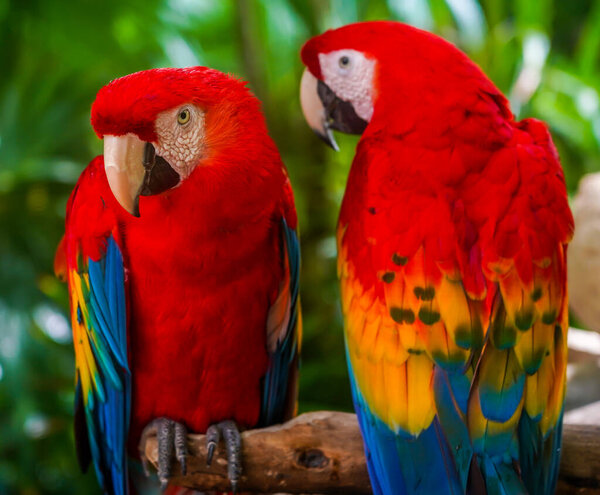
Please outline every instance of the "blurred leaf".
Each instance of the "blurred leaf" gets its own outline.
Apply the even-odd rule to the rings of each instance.
[[[337,135],[341,153],[326,149],[306,126],[298,102],[298,82],[303,71],[298,52],[306,39],[328,28],[366,19],[397,19],[437,32],[467,52],[505,94],[510,92],[527,66],[534,69],[539,79],[519,102],[520,117],[539,117],[549,124],[562,159],[569,189],[574,190],[582,174],[600,168],[600,80],[598,69],[600,46],[600,3],[590,0],[576,2],[515,0],[369,0],[132,0],[128,1],[0,0],[0,57],[3,63],[0,79],[0,337],[0,493],[66,495],[100,493],[93,472],[81,475],[76,464],[72,434],[73,354],[65,330],[66,288],[53,278],[52,257],[64,227],[64,210],[67,198],[81,170],[103,148],[89,125],[89,109],[98,89],[115,77],[156,66],[203,64],[244,77],[263,102],[269,127],[292,177],[299,216],[302,246],[302,292],[305,330],[300,391],[300,411],[325,408],[351,410],[336,273],[334,237],[339,206],[358,137]]]
[[[427,0],[388,0],[388,4],[391,11],[395,17],[397,19],[423,29],[430,30],[433,26],[433,17]]]

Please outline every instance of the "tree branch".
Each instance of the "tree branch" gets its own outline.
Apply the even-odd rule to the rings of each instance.
[[[321,411],[304,414],[284,424],[258,430],[250,430],[242,433],[244,472],[240,484],[241,491],[268,493],[370,494],[371,490],[365,463],[361,438],[355,414],[326,411]],[[558,494],[600,494],[600,426],[564,424],[563,446]],[[184,478],[179,474],[172,480],[173,484],[205,491],[214,490],[227,491],[229,487],[226,468],[227,464],[222,447],[215,457],[211,469],[206,466],[206,441],[204,435],[190,435],[188,441],[190,456],[188,460],[188,474]],[[144,446],[147,457],[156,465],[157,457],[157,442],[155,437],[150,437]]]

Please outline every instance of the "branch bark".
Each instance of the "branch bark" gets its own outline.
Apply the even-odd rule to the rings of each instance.
[[[284,424],[258,430],[250,430],[242,433],[244,472],[240,484],[241,491],[268,493],[372,494],[370,486],[358,424],[354,414],[328,411],[321,411],[304,414]],[[560,481],[557,494],[600,494],[600,425],[585,425],[565,424],[563,432],[563,447],[560,470]],[[227,491],[229,487],[227,476],[227,462],[221,449],[215,456],[211,469],[206,466],[206,443],[204,435],[189,435],[188,442],[190,455],[188,459],[188,474],[182,477],[179,472],[172,480],[173,484],[204,491],[211,490]],[[145,444],[146,455],[154,465],[157,461],[157,442],[155,437],[150,437]]]

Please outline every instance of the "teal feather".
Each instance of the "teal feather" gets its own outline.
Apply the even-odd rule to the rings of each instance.
[[[122,258],[118,246],[113,238],[108,238],[106,245],[106,252],[103,258],[97,261],[87,259],[86,268],[89,276],[90,290],[86,300],[87,307],[81,311],[89,315],[87,333],[98,373],[94,378],[95,387],[89,390],[85,407],[85,421],[87,428],[87,445],[81,448],[88,448],[99,481],[107,495],[128,495],[127,453],[125,444],[127,437],[131,406],[131,377],[126,358],[127,354],[127,336],[125,303],[124,270]]]
[[[406,495],[435,493],[441,495],[461,495],[464,491],[451,449],[440,422],[436,418],[431,425],[416,438],[401,431],[393,431],[373,414],[357,386],[353,374],[349,359],[347,359],[349,370],[353,400],[364,442],[365,453],[374,495]]]
[[[292,367],[297,366],[298,343],[297,338],[299,281],[300,259],[299,241],[296,232],[288,226],[286,220],[281,218],[282,245],[289,264],[290,302],[290,314],[287,328],[275,351],[269,354],[269,364],[264,380],[259,425],[264,426],[284,421],[286,412],[287,400],[289,392],[289,379]]]
[[[525,381],[525,374],[521,368],[512,349],[504,350],[499,350],[488,344],[481,360],[478,372],[480,376],[479,381],[479,391],[481,408],[485,417],[490,420],[501,423],[508,421],[513,416],[519,405],[523,396]],[[496,380],[496,376],[500,376],[500,389]]]
[[[512,464],[507,464],[504,459],[500,458],[493,459],[485,455],[480,463],[481,470],[486,482],[487,495],[528,495],[527,490],[520,479]]]
[[[449,449],[453,456],[463,492],[466,492],[468,479],[473,455],[473,451],[469,434],[464,418],[466,410],[470,380],[462,373],[449,374],[440,368],[436,368],[434,374],[434,380],[433,384],[435,401],[439,420],[444,434],[449,445]]]
[[[519,455],[523,476],[523,480],[530,493],[542,495],[552,495],[558,478],[562,433],[562,412],[556,426],[545,435],[542,434],[539,423],[524,412],[520,419],[519,426]]]

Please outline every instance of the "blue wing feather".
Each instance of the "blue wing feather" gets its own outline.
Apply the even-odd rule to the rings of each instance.
[[[519,458],[522,469],[524,483],[530,492],[542,495],[552,495],[557,482],[560,459],[560,454],[562,435],[562,414],[554,428],[550,430],[546,436],[542,434],[539,423],[524,412],[520,418],[519,427]]]
[[[78,290],[71,288],[72,297],[77,298],[77,292],[84,294],[84,301],[76,300],[77,322],[85,327],[82,334],[87,340],[94,363],[85,362],[80,355],[77,361],[79,374],[86,374],[88,390],[82,390],[85,398],[83,412],[87,429],[87,446],[99,481],[105,493],[112,495],[126,495],[128,491],[126,440],[129,426],[131,383],[130,372],[127,361],[127,340],[124,275],[123,260],[118,246],[113,237],[108,237],[106,244],[106,252],[100,260],[85,259],[79,269],[80,274],[89,278],[89,289],[80,277],[72,279],[80,283]],[[82,380],[78,380],[78,388],[81,387]]]
[[[259,426],[265,426],[283,421],[286,415],[290,390],[290,374],[295,373],[297,366],[298,344],[299,306],[298,296],[299,286],[300,254],[298,237],[295,231],[288,226],[286,221],[282,218],[281,222],[282,240],[284,254],[287,258],[289,269],[289,319],[287,323],[287,328],[283,329],[283,338],[279,340],[277,347],[269,356],[269,364],[264,380]]]
[[[447,372],[439,367],[435,367],[433,386],[439,421],[444,432],[455,462],[463,492],[467,491],[467,485],[473,452],[467,427],[464,418],[466,414],[470,380],[461,372],[451,373]]]
[[[458,474],[452,452],[438,419],[434,419],[431,425],[416,438],[399,431],[393,431],[373,414],[356,385],[349,359],[347,359],[354,405],[363,437],[368,470],[375,495],[397,495],[421,493],[425,494],[434,493],[438,494],[459,495],[465,492],[462,479]]]

